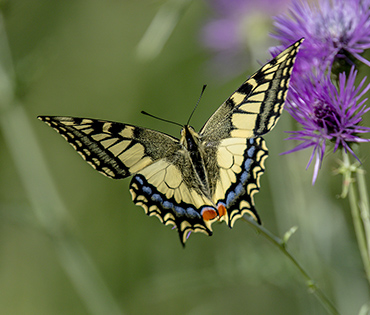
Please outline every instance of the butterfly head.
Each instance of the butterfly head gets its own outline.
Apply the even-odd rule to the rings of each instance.
[[[182,129],[181,131],[180,144],[186,148],[187,150],[192,151],[197,147],[200,140],[200,136],[194,129],[194,128],[188,125],[185,125]]]

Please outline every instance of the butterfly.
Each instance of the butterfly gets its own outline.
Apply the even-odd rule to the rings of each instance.
[[[114,179],[121,179],[133,175],[130,185],[130,190],[134,204],[144,207],[146,215],[158,217],[164,225],[173,225],[178,231],[181,243],[185,244],[191,232],[201,232],[212,236],[212,224],[216,221],[224,221],[231,228],[244,214],[248,214],[259,223],[261,222],[254,205],[254,194],[258,192],[260,187],[260,178],[264,171],[264,165],[268,152],[265,142],[261,136],[273,129],[282,113],[296,56],[303,38],[286,49],[246,80],[211,116],[198,133],[190,125],[182,127],[180,139],[151,129],[121,123],[94,119],[50,116],[37,117],[60,133],[91,166],[102,174]]]

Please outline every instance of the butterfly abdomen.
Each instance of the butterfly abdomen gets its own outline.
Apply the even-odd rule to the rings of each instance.
[[[182,136],[179,142],[184,145],[185,149],[189,154],[193,169],[195,174],[198,178],[198,182],[200,183],[200,189],[205,196],[210,199],[210,194],[209,185],[206,166],[205,167],[203,155],[201,151],[199,136],[192,127],[186,125],[183,129]]]

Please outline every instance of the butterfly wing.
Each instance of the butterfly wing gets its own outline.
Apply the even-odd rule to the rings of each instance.
[[[203,194],[191,163],[189,156],[177,139],[165,134],[153,130],[125,124],[101,120],[65,117],[40,116],[39,118],[60,133],[91,166],[102,174],[115,179],[120,179],[135,174],[130,185],[130,190],[134,203],[143,207],[147,214],[157,216],[163,224],[173,224],[178,230],[181,242],[185,243],[187,234],[191,231],[202,232],[211,236],[211,224],[213,217],[205,221],[203,216],[204,212],[214,209],[212,201]]]
[[[133,177],[130,186],[130,191],[135,204],[142,206],[148,215],[158,217],[161,222],[166,225],[172,225],[177,228],[180,238],[181,243],[184,245],[190,232],[201,232],[208,235],[212,235],[211,222],[217,219],[216,215],[205,221],[204,212],[217,213],[211,200],[197,190],[195,186],[196,180],[195,174],[191,174],[183,175],[177,165],[164,160],[162,160],[145,169],[141,172]],[[190,186],[186,183],[187,179],[195,181]],[[189,170],[193,170],[192,166],[188,164]],[[182,161],[187,162],[187,158]]]
[[[258,223],[262,223],[254,206],[254,194],[258,192],[260,187],[260,178],[263,173],[265,168],[264,164],[268,154],[264,139],[260,137],[255,138],[228,138],[221,141],[217,148],[212,148],[217,152],[215,160],[208,155],[207,163],[209,174],[214,174],[213,176],[209,175],[212,194],[212,199],[217,209],[221,208],[225,209],[224,214],[219,220],[224,221],[232,228],[236,220],[246,214],[250,214]],[[208,147],[207,151],[212,150]]]
[[[205,152],[206,162],[213,200],[217,207],[225,206],[227,213],[221,219],[226,221],[231,228],[236,220],[246,213],[250,214],[259,222],[259,218],[254,207],[253,195],[260,190],[260,177],[264,171],[264,162],[268,155],[267,148],[264,141],[260,136],[270,131],[276,124],[282,112],[289,86],[289,82],[297,52],[303,38],[289,47],[270,62],[265,65],[242,84],[219,108],[210,118],[200,131]]]
[[[101,120],[66,117],[42,116],[37,117],[53,128],[65,138],[74,148],[94,169],[107,176],[116,179],[124,178],[134,174],[158,160],[166,156],[171,154],[180,148],[179,141],[171,136],[152,130],[131,125]]]
[[[289,47],[265,65],[244,82],[215,112],[209,119],[202,128],[200,132],[204,139],[210,141],[219,141],[225,138],[232,137],[249,138],[257,136],[261,136],[270,131],[276,124],[282,112],[288,91],[290,78],[299,47],[303,40],[303,38]]]

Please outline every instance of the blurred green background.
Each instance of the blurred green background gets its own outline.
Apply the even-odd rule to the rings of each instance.
[[[78,1],[19,0],[0,2],[4,12],[1,37],[7,36],[13,60],[7,57],[6,41],[2,40],[0,51],[3,66],[10,74],[14,66],[15,100],[10,100],[5,78],[1,75],[0,194],[0,314],[300,314],[325,314],[325,310],[308,290],[303,278],[284,255],[241,219],[231,231],[223,224],[214,224],[214,236],[192,234],[184,250],[180,244],[177,232],[144,215],[143,209],[133,204],[128,190],[129,179],[114,181],[98,174],[54,131],[36,119],[36,115],[60,115],[96,118],[126,122],[156,129],[179,137],[180,128],[140,115],[141,109],[184,124],[199,96],[202,85],[207,82],[208,86],[191,124],[198,130],[212,113],[259,65],[255,60],[243,75],[227,80],[209,70],[210,53],[201,46],[199,32],[210,13],[208,6],[202,1],[180,1],[183,6],[173,32],[156,58],[144,60],[138,56],[137,46],[164,2],[147,0],[135,1]],[[256,197],[257,208],[266,228],[280,236],[293,226],[299,227],[289,242],[289,248],[343,314],[356,314],[368,299],[369,293],[352,225],[348,202],[337,197],[341,191],[341,176],[332,176],[339,155],[328,154],[315,186],[311,185],[312,169],[304,171],[311,152],[300,152],[287,156],[279,154],[295,145],[286,141],[284,131],[294,128],[290,117],[285,113],[275,130],[265,137],[270,151],[260,193]],[[361,154],[365,169],[369,169],[369,144],[363,144]],[[267,44],[261,52],[259,60],[268,60]],[[268,32],[253,32],[249,37],[268,37]],[[365,123],[369,127],[369,116]]]

